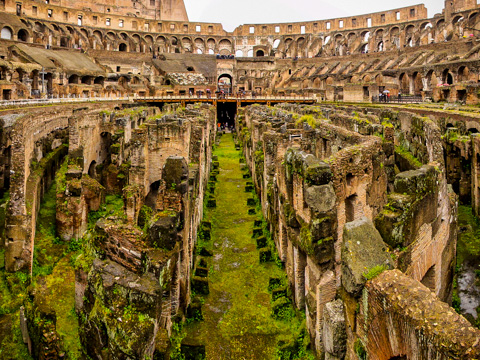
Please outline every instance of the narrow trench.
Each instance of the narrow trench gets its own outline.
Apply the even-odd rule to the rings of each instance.
[[[218,156],[219,168],[214,196],[216,201],[216,208],[206,210],[204,221],[211,222],[211,239],[202,245],[214,255],[206,258],[208,268],[209,294],[202,296],[193,293],[193,298],[201,297],[203,321],[187,320],[186,335],[182,343],[182,349],[191,349],[201,346],[205,346],[206,359],[275,359],[284,358],[279,351],[279,345],[293,349],[298,338],[303,336],[307,337],[302,329],[302,315],[294,310],[292,305],[282,313],[283,318],[279,319],[272,317],[273,306],[272,293],[269,289],[270,279],[274,278],[286,285],[287,279],[283,269],[274,262],[260,262],[256,241],[253,237],[255,220],[259,225],[260,213],[253,214],[246,202],[254,195],[246,190],[246,186],[250,179],[245,179],[240,164],[241,152],[235,149],[233,134],[225,134],[213,154]],[[189,351],[185,355],[186,359],[199,359],[204,357]]]

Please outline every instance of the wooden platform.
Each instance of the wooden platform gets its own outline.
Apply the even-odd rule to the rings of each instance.
[[[177,102],[182,104],[183,107],[187,104],[200,103],[209,103],[215,106],[220,103],[235,103],[239,106],[245,106],[253,104],[265,104],[269,106],[280,103],[290,103],[309,104],[313,104],[317,102],[316,98],[301,96],[267,96],[263,97],[257,96],[233,97],[218,98],[214,96],[209,97],[207,96],[166,96],[162,97],[137,97],[133,99],[134,102],[139,103],[146,103],[150,104],[161,103],[173,103]]]

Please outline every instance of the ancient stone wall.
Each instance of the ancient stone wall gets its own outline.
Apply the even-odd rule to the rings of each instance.
[[[347,319],[349,309],[361,300],[357,300],[371,270],[379,266],[383,269],[398,268],[411,278],[429,287],[438,297],[435,301],[450,299],[456,243],[456,198],[446,179],[440,128],[434,121],[404,112],[371,112],[364,108],[321,108],[284,105],[275,107],[250,107],[238,115],[239,134],[256,189],[260,198],[264,215],[269,222],[280,260],[284,262],[297,308],[305,310],[309,331],[318,353],[340,358],[345,349],[337,338],[348,338],[348,347],[352,348],[356,338],[355,320]],[[343,305],[329,303],[340,297],[348,310],[343,312]],[[336,331],[337,327],[343,327],[343,332]],[[401,244],[394,242],[393,238],[399,239]]]
[[[22,269],[30,269],[33,253],[33,241],[35,234],[36,215],[43,194],[51,182],[65,152],[62,144],[68,142],[68,133],[65,131],[68,125],[68,118],[73,115],[74,107],[65,107],[60,110],[53,108],[46,110],[32,110],[11,118],[4,128],[9,138],[7,145],[10,149],[11,154],[10,173],[10,201],[8,205],[8,214],[6,222],[6,266],[9,271],[16,271]]]

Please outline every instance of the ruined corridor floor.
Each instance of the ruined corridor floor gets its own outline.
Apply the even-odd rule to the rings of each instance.
[[[227,134],[222,137],[221,142],[214,153],[218,158],[220,169],[215,192],[217,203],[217,207],[206,212],[205,220],[212,222],[212,238],[207,247],[213,251],[213,257],[209,259],[209,278],[210,294],[204,297],[203,314],[205,320],[187,325],[187,335],[183,343],[194,345],[206,345],[206,359],[256,359],[277,359],[276,348],[279,341],[289,342],[294,341],[302,319],[297,316],[285,321],[279,321],[271,318],[271,296],[267,289],[270,277],[286,278],[284,271],[273,262],[264,264],[259,262],[259,253],[252,237],[254,220],[258,219],[260,215],[248,215],[247,199],[253,195],[245,192],[245,183],[239,162],[241,152],[235,150],[232,134]]]

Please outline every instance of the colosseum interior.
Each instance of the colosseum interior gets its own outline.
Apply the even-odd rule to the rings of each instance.
[[[445,0],[443,12],[429,18],[423,4],[358,16],[296,23],[245,24],[228,33],[220,23],[190,22],[183,0],[120,0],[107,2],[62,0],[0,0],[0,271],[0,359],[295,360],[417,360],[480,359],[480,7],[475,0]]]

